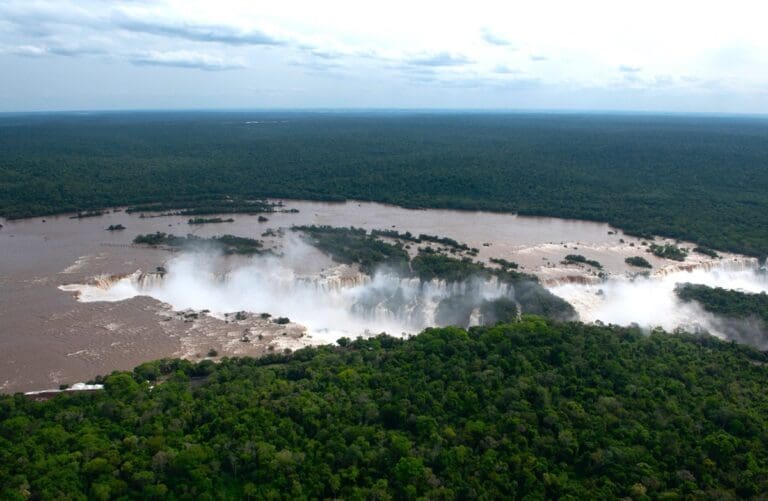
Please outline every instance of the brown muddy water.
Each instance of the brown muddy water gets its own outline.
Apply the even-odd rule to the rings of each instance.
[[[654,273],[661,275],[685,268],[704,269],[727,262],[752,264],[748,258],[727,254],[717,263],[706,257],[692,253],[683,265],[647,254],[638,238],[629,237],[606,224],[551,218],[528,217],[506,214],[444,210],[411,210],[382,204],[358,202],[334,203],[284,201],[286,208],[300,211],[268,214],[268,222],[259,223],[256,215],[231,215],[235,222],[194,226],[187,224],[188,217],[168,216],[145,218],[117,210],[100,217],[77,219],[61,216],[14,221],[0,220],[0,352],[0,392],[39,390],[88,380],[96,375],[134,367],[142,362],[163,357],[186,357],[194,360],[206,357],[213,348],[218,356],[253,355],[306,345],[308,331],[300,324],[279,325],[254,315],[239,319],[172,310],[171,306],[144,295],[116,302],[78,302],[72,284],[94,283],[95,277],[133,274],[138,270],[151,271],[169,261],[173,254],[165,250],[134,246],[131,242],[137,234],[161,231],[182,235],[189,233],[204,237],[227,234],[263,239],[268,245],[279,248],[281,239],[260,237],[265,230],[312,224],[398,230],[449,237],[479,249],[478,259],[503,258],[519,263],[524,271],[538,275],[545,285],[555,288],[570,284],[596,284],[598,271],[586,266],[560,264],[566,254],[580,254],[600,262],[608,275],[621,275],[633,271],[623,262],[627,256],[642,255],[654,265]],[[354,274],[354,270],[341,270],[319,252],[303,256],[306,273],[334,272]],[[127,230],[110,232],[105,227],[122,223]]]

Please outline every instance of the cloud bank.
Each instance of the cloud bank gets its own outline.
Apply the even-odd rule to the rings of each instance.
[[[156,2],[81,0],[7,0],[0,3],[0,60],[6,77],[0,81],[0,111],[48,106],[64,109],[82,101],[88,107],[152,108],[152,95],[161,103],[187,96],[173,107],[217,107],[212,95],[240,107],[311,106],[550,108],[612,108],[768,112],[765,91],[768,86],[768,33],[762,25],[764,6],[758,1],[744,1],[738,9],[683,0],[671,6],[658,0],[632,13],[632,25],[626,25],[626,5],[564,2],[516,5],[483,0],[469,4],[447,4],[429,0],[417,4],[395,0],[384,9],[370,9],[335,1],[317,3],[294,0],[269,5],[231,0],[217,2],[161,0]],[[519,86],[513,73],[519,73],[537,86]],[[267,89],[284,88],[281,101]],[[426,79],[420,69],[433,69],[435,78]],[[163,78],[147,67],[165,67]],[[334,61],[334,70],[322,69],[323,62]],[[690,11],[697,12],[697,23],[689,23]],[[190,84],[189,72],[202,74]],[[228,79],[215,75],[221,69]],[[43,82],[40,73],[51,76]]]

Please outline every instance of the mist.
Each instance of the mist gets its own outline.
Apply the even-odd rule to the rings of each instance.
[[[244,311],[256,314],[268,313],[274,317],[288,317],[292,322],[303,325],[314,342],[334,342],[342,336],[353,337],[384,332],[394,335],[414,334],[429,326],[454,325],[469,326],[483,323],[482,305],[486,302],[501,298],[514,299],[514,287],[491,280],[474,279],[459,283],[447,283],[439,280],[423,281],[416,278],[403,278],[382,268],[371,277],[343,264],[320,268],[311,264],[315,250],[300,242],[290,242],[282,256],[259,256],[251,258],[227,258],[210,251],[181,253],[164,263],[165,273],[136,273],[121,277],[103,277],[90,285],[63,286],[65,290],[76,291],[80,301],[120,301],[139,296],[149,296],[169,305],[175,310],[209,310],[211,315],[223,318],[225,313]]]
[[[185,250],[164,263],[165,273],[138,272],[124,277],[99,277],[95,284],[62,286],[62,289],[76,292],[80,301],[120,301],[139,296],[148,296],[167,304],[174,310],[207,310],[211,315],[225,320],[225,314],[243,311],[255,314],[268,313],[274,317],[285,317],[302,326],[314,343],[331,343],[342,337],[356,337],[386,332],[392,335],[415,334],[427,327],[451,325],[468,326],[495,323],[490,302],[503,299],[519,311],[546,314],[537,310],[540,290],[528,283],[508,284],[477,278],[458,283],[448,283],[440,280],[422,281],[417,278],[405,278],[385,269],[379,269],[371,277],[350,266],[336,264],[300,239],[289,237],[284,240],[281,255],[263,255],[245,258],[221,255],[212,247]],[[721,338],[732,339],[762,348],[768,346],[765,326],[758,320],[736,321],[714,316],[694,302],[682,302],[674,292],[676,284],[687,282],[754,293],[768,291],[768,276],[755,267],[732,264],[713,268],[633,276],[615,276],[598,284],[565,283],[547,290],[572,305],[581,321],[620,325],[638,325],[647,329],[659,327],[670,332],[680,328],[693,332],[705,331]]]
[[[677,284],[686,282],[752,293],[768,291],[768,275],[756,269],[730,269],[723,267],[708,270],[678,271],[661,276],[616,277],[599,284],[590,285],[578,284],[562,284],[549,290],[572,304],[583,322],[598,322],[625,326],[635,324],[649,329],[660,327],[668,331],[680,328],[693,332],[706,331],[721,338],[730,339],[739,338],[738,332],[742,330],[741,323],[720,318],[707,312],[695,302],[682,302],[673,291]],[[745,329],[751,333],[749,344],[759,346],[756,336],[759,331],[755,325],[749,326],[743,321]]]

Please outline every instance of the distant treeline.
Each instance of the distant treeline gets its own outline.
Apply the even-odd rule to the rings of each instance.
[[[347,199],[374,200],[409,207],[435,207],[518,212],[522,214],[605,221],[636,235],[657,234],[696,242],[704,247],[763,256],[768,252],[768,121],[762,118],[566,114],[354,113],[229,112],[225,113],[110,113],[75,116],[66,114],[5,116],[0,119],[0,216],[13,217],[95,210],[110,206],[183,202],[221,197],[279,197],[337,201]],[[217,204],[199,205],[194,215],[261,210]],[[279,122],[255,128],[244,123],[255,119]]]
[[[131,206],[126,209],[127,213],[144,212],[162,212],[171,211],[176,216],[240,213],[245,214],[257,214],[274,212],[281,209],[282,204],[267,202],[263,200],[255,200],[226,197],[212,197],[207,196],[203,198],[195,197],[162,202],[157,202]]]

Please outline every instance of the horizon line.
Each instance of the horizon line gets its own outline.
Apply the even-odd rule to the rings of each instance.
[[[512,108],[434,107],[318,107],[241,107],[161,108],[116,108],[29,110],[0,111],[0,116],[23,115],[77,115],[100,114],[155,113],[253,113],[276,112],[335,113],[426,113],[459,114],[471,113],[478,114],[538,114],[571,115],[583,114],[596,115],[631,115],[654,116],[698,116],[721,117],[768,118],[768,113],[732,112],[710,111],[648,110],[615,109],[539,108]]]

